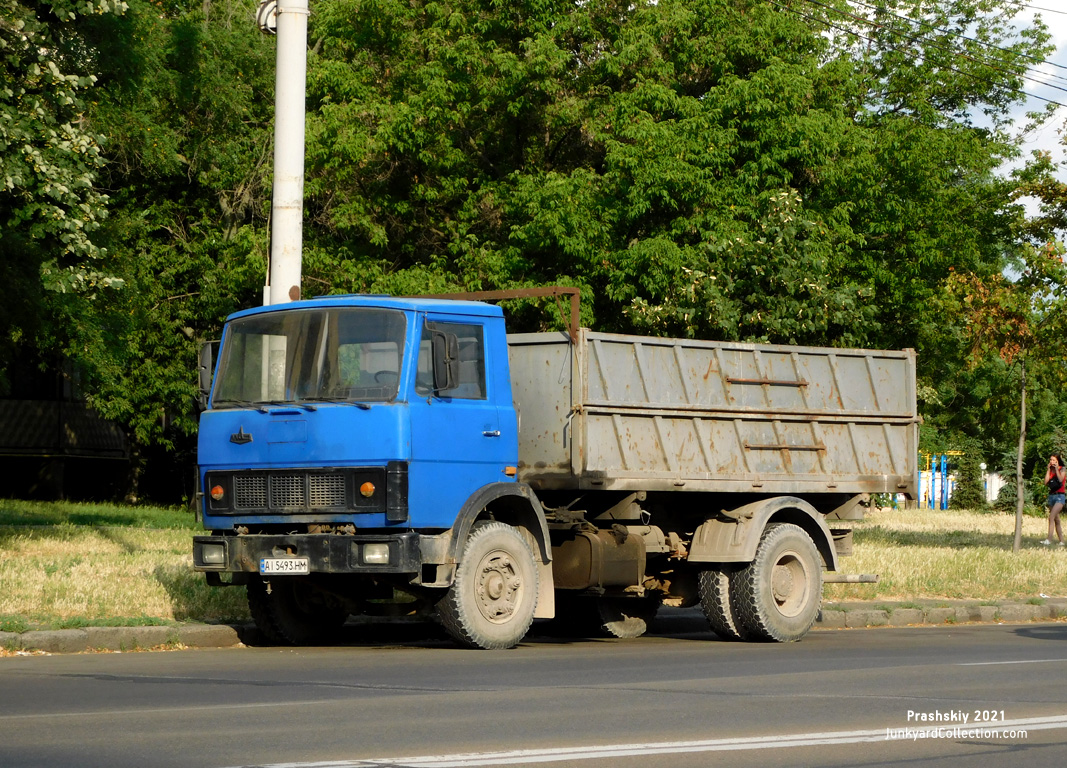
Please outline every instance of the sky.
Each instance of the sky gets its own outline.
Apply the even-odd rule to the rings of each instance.
[[[1067,105],[1067,89],[1067,75],[1067,0],[1021,0],[1022,4],[1030,7],[1016,18],[1018,22],[1031,19],[1038,12],[1049,28],[1056,51],[1048,57],[1049,65],[1034,64],[1034,72],[1030,73],[1034,80],[1027,80],[1025,89],[1028,93]],[[1028,158],[1032,151],[1040,149],[1051,151],[1054,160],[1064,160],[1064,147],[1059,143],[1067,114],[1067,107],[1059,107],[1054,119],[1048,122],[1043,128],[1024,137],[1023,152]],[[1043,109],[1046,102],[1036,99],[1032,99],[1016,110],[1016,125],[1020,127],[1025,123],[1025,111]],[[1060,178],[1067,182],[1067,171],[1061,171]],[[1039,83],[1038,79],[1045,80],[1045,84]]]

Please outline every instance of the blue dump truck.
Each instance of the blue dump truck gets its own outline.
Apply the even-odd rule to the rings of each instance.
[[[208,349],[201,362],[203,398],[198,454],[204,534],[193,538],[193,563],[212,586],[244,586],[258,631],[273,643],[323,643],[352,615],[434,615],[457,643],[473,648],[502,649],[518,645],[536,618],[550,618],[579,630],[632,638],[644,632],[660,606],[701,606],[714,632],[728,639],[796,641],[810,629],[820,609],[824,582],[874,579],[839,572],[838,562],[851,548],[851,529],[834,521],[859,519],[869,494],[916,494],[917,424],[914,353],[669,339],[598,333],[572,325],[569,332],[507,335],[501,307],[480,301],[347,294],[250,309],[229,317],[216,356]]]

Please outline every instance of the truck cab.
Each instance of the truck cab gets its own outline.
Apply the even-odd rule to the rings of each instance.
[[[400,299],[382,296],[339,296],[247,310],[231,316],[225,327],[207,408],[201,415],[198,449],[204,527],[212,533],[194,539],[194,568],[206,573],[211,584],[246,584],[253,617],[268,638],[303,643],[340,624],[351,613],[363,613],[404,591],[415,605],[422,597],[435,603],[455,580],[460,547],[479,518],[514,530],[507,532],[530,551],[529,584],[517,585],[536,596],[535,576],[548,566],[548,539],[533,496],[517,484],[518,442],[515,410],[512,403],[503,315],[498,307],[475,302]],[[516,610],[516,598],[494,584],[482,588],[474,610],[493,617]],[[515,582],[522,575],[496,562],[500,582]],[[531,599],[521,604],[526,627],[534,615]]]

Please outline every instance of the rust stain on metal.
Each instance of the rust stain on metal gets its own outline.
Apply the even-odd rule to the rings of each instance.
[[[568,325],[568,333],[573,343],[577,344],[580,324],[580,290],[576,287],[550,286],[546,287],[508,290],[435,294],[423,294],[420,298],[453,299],[480,301],[499,301],[511,299],[551,297],[555,297],[558,303],[560,297],[568,296],[570,300],[570,315]]]

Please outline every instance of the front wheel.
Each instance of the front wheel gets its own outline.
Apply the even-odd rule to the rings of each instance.
[[[269,642],[278,644],[307,645],[332,639],[349,615],[348,610],[339,599],[299,577],[279,577],[266,580],[254,576],[247,585],[248,604],[257,628]]]
[[[729,601],[742,634],[752,639],[785,642],[797,641],[806,634],[815,622],[821,605],[822,589],[821,560],[815,545],[804,530],[793,524],[772,524],[764,531],[753,561],[740,569],[730,578]]]
[[[464,646],[483,649],[507,649],[515,646],[523,639],[532,623],[538,594],[538,573],[533,553],[520,531],[501,522],[489,522],[476,528],[469,537],[452,585],[437,606],[438,619],[450,636]]]

